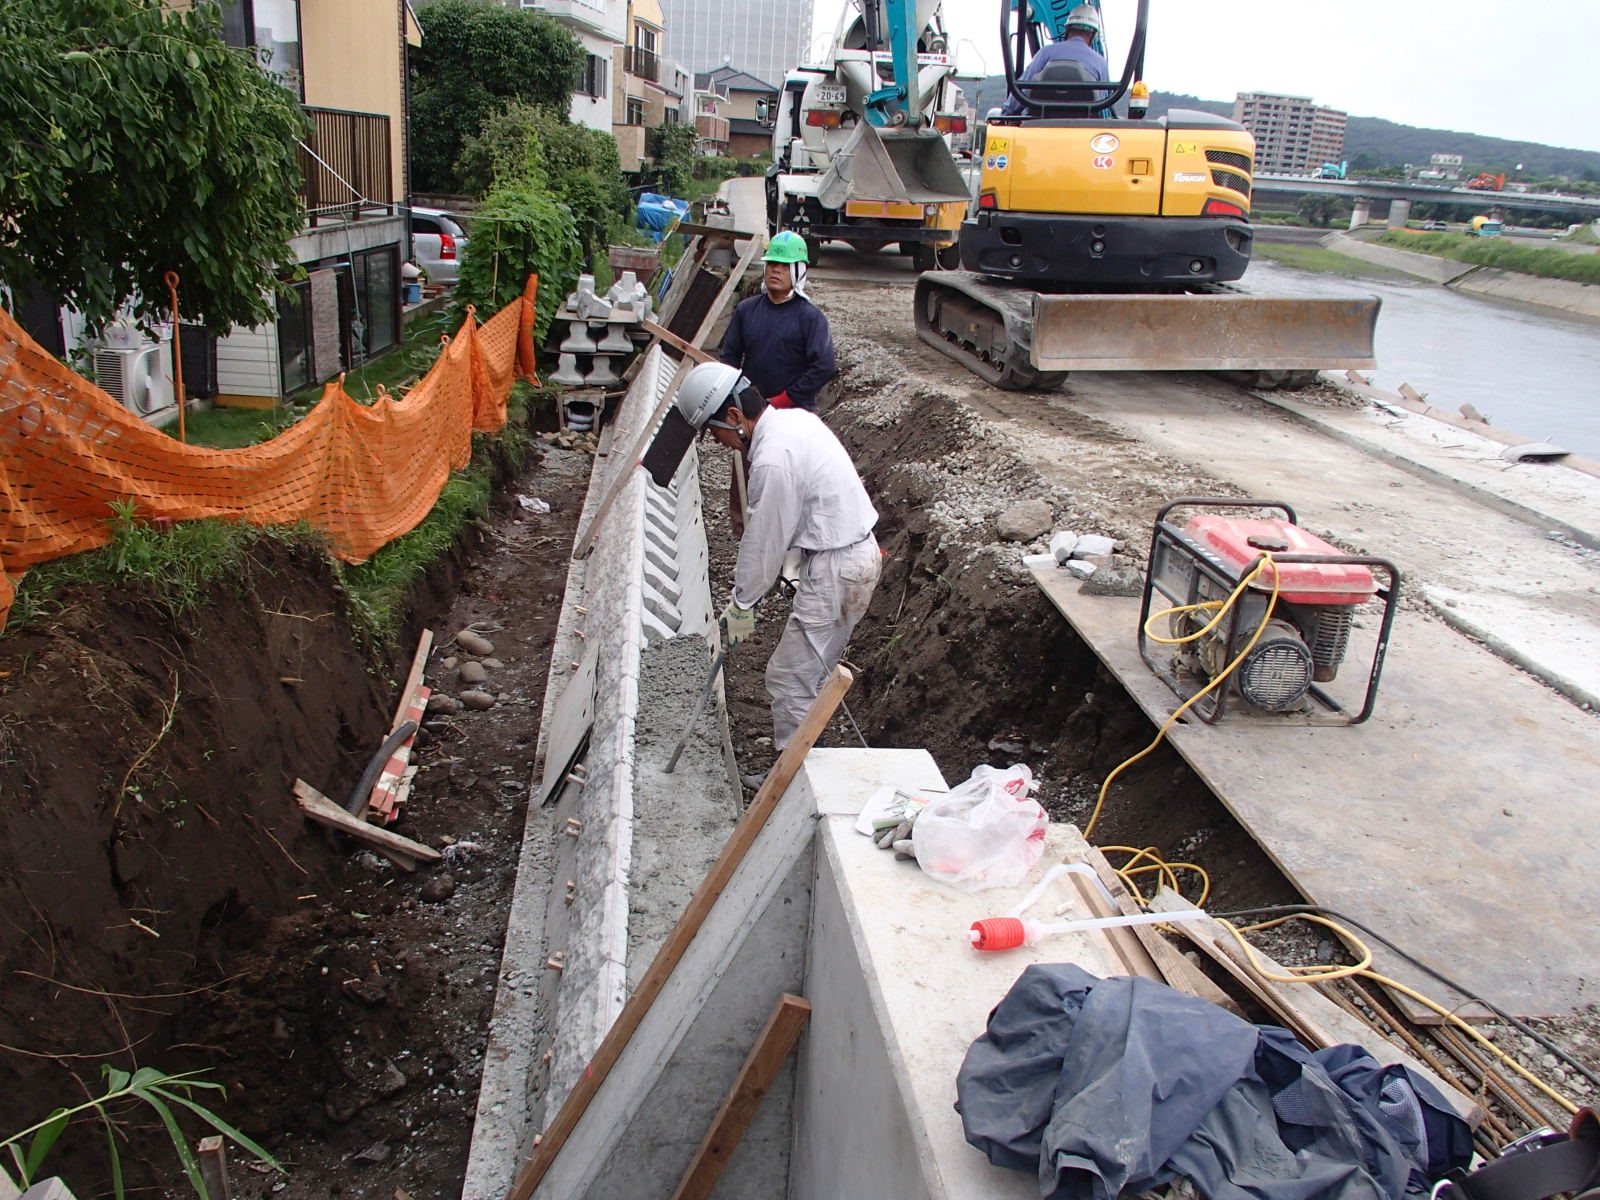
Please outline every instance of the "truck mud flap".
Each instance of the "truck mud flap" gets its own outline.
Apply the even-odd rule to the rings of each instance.
[[[1030,364],[1038,371],[1104,370],[1303,371],[1376,367],[1373,336],[1381,301],[1374,297],[1322,299],[1276,298],[1227,293],[1190,295],[1062,294],[1027,293],[1033,297]]]

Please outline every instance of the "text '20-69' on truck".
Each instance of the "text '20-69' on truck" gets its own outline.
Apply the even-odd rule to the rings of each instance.
[[[1248,373],[1245,383],[1271,387],[1307,382],[1320,369],[1374,367],[1373,338],[1379,304],[1375,297],[1313,299],[1264,297],[1236,284],[1250,263],[1253,233],[1249,223],[1255,144],[1244,126],[1210,113],[1178,109],[1147,120],[1149,89],[1143,78],[1149,0],[1137,0],[1128,55],[1120,77],[1110,79],[1099,3],[1017,5],[1003,0],[1003,58],[1009,99],[978,132],[981,169],[975,201],[957,236],[961,270],[925,272],[918,281],[914,321],[922,338],[1000,388],[1017,389],[1058,387],[1070,370],[1211,370]]]

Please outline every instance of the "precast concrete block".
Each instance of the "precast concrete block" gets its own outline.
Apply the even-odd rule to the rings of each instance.
[[[643,579],[645,584],[654,588],[676,608],[683,592],[676,575],[668,575],[655,569],[647,560],[643,570]]]
[[[643,598],[646,613],[651,614],[664,625],[676,630],[682,626],[682,616],[674,604],[647,582],[644,587]]]
[[[644,560],[657,571],[677,577],[678,573],[678,565],[674,556],[662,553],[655,545],[645,548]]]
[[[659,619],[651,612],[647,610],[643,615],[642,622],[648,645],[677,636],[679,629],[678,624],[669,624]]]

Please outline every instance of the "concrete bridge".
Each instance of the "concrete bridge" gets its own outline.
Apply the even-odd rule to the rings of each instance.
[[[1258,175],[1253,179],[1255,193],[1330,194],[1352,199],[1354,209],[1351,220],[1351,228],[1369,221],[1373,199],[1390,201],[1388,224],[1390,228],[1403,227],[1414,202],[1449,203],[1483,208],[1494,207],[1509,210],[1555,211],[1569,212],[1587,219],[1600,218],[1600,198],[1577,197],[1542,193],[1474,190],[1461,186],[1448,186],[1396,180],[1321,179],[1304,176]]]

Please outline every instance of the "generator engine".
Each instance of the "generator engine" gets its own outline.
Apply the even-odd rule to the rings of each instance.
[[[1219,719],[1232,699],[1254,715],[1294,716],[1320,723],[1355,724],[1370,715],[1393,617],[1399,575],[1388,560],[1349,555],[1299,526],[1292,508],[1277,501],[1187,498],[1165,505],[1155,524],[1140,620],[1140,650],[1147,664],[1181,696],[1191,697],[1234,666],[1225,684],[1197,700],[1193,710],[1209,723]],[[1379,639],[1368,676],[1366,700],[1354,711],[1336,701],[1322,685],[1335,680],[1347,656],[1357,614],[1379,596],[1384,600]],[[1268,554],[1272,559],[1218,618],[1219,609]],[[1167,518],[1178,507],[1201,508],[1181,529]],[[1280,510],[1284,517],[1233,516],[1217,509]],[[1162,615],[1170,610],[1168,640],[1159,640]]]

